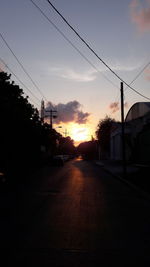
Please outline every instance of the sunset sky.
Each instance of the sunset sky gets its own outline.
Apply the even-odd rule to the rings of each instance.
[[[73,139],[80,140],[89,140],[95,133],[96,127],[100,119],[102,119],[107,115],[120,121],[120,80],[109,71],[88,49],[71,30],[51,7],[46,0],[33,0],[36,4],[52,22],[51,24],[39,11],[30,0],[2,0],[0,11],[0,31],[5,40],[32,78],[46,99],[45,104],[49,101],[49,107],[53,107],[58,110],[58,116],[57,123],[53,127],[63,126],[58,130],[63,133],[66,129]],[[82,37],[103,60],[124,80],[129,83],[137,76],[150,60],[150,0],[75,0],[50,0]],[[30,101],[39,109],[42,96],[20,66],[0,36],[0,68],[10,74],[10,68],[18,78],[19,76],[20,82],[12,75],[12,79],[24,89],[25,93],[31,97]],[[150,98],[150,64],[134,82],[132,86],[142,94]],[[144,101],[148,101],[128,88],[125,91],[125,114],[135,102]],[[31,90],[34,96],[28,92],[27,87]],[[23,86],[20,81],[26,86]]]

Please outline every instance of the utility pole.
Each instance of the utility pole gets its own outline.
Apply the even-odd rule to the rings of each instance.
[[[44,115],[45,111],[44,100],[42,98],[41,105],[41,120],[43,124],[44,122],[44,121],[45,113]]]
[[[122,139],[122,160],[123,174],[123,178],[126,178],[126,153],[125,148],[126,150],[125,145],[125,132],[124,117],[124,96],[123,87],[123,83],[122,81],[120,85],[121,95],[121,123],[122,137],[121,135]]]
[[[50,127],[52,130],[53,126],[53,118],[57,118],[57,114],[56,116],[57,111],[55,110],[54,110],[50,109],[52,110],[47,110],[45,111],[49,113],[50,123]]]

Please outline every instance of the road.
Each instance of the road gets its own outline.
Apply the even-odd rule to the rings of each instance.
[[[101,167],[97,166],[91,162],[77,159],[66,163],[63,167],[46,167],[38,172],[30,188],[22,189],[17,196],[15,212],[13,212],[13,221],[9,231],[13,233],[7,242],[8,249],[11,247],[10,257],[13,262],[14,258],[21,266],[49,266],[72,267],[84,266],[88,267],[101,266],[132,266],[139,264],[142,266],[149,266],[150,262],[150,257],[149,253],[150,245],[150,201],[146,200],[138,193],[131,188],[104,171]]]

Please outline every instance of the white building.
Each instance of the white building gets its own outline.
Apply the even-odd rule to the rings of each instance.
[[[128,112],[125,119],[125,133],[126,159],[129,160],[135,158],[140,161],[150,161],[150,102],[138,102],[133,105]],[[117,124],[117,125],[116,129],[112,130],[111,137],[111,159],[114,160],[121,160],[122,158],[122,150],[121,129],[121,124]]]

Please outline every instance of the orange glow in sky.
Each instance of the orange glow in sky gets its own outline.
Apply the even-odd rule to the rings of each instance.
[[[84,124],[79,124],[75,123],[71,122],[73,123],[64,124],[60,124],[62,125],[62,129],[55,129],[58,130],[64,137],[64,135],[66,131],[67,135],[71,137],[71,139],[73,139],[75,143],[75,145],[77,145],[82,142],[91,140],[92,133],[92,129],[87,125],[86,124],[82,125]]]
[[[68,125],[68,129],[67,127],[69,134],[69,136],[76,142],[78,142],[87,141],[91,139],[90,127],[89,129],[87,125],[82,125],[75,123],[71,123],[69,124]]]

